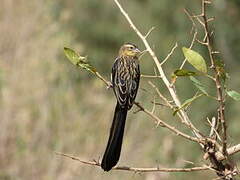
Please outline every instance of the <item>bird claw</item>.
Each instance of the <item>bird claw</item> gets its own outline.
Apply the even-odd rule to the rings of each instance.
[[[108,81],[107,84],[107,89],[113,88],[113,87],[112,83]]]

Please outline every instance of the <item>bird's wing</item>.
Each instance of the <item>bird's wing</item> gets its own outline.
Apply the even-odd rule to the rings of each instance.
[[[114,92],[118,102],[122,108],[126,107],[128,99],[128,92],[127,90],[129,85],[127,84],[128,80],[126,79],[130,78],[127,76],[129,76],[125,70],[125,68],[123,62],[119,59],[121,58],[117,58],[114,63],[112,70],[112,76],[111,76],[113,87]]]
[[[111,76],[113,87],[114,92],[117,99],[122,108],[126,107],[127,109],[131,108],[136,97],[139,85],[140,77],[140,71],[139,64],[137,59],[128,61],[129,64],[124,64],[124,60],[123,62],[120,58],[117,58],[114,63],[112,70],[112,76]]]
[[[130,92],[128,100],[128,108],[129,110],[132,106],[137,94],[139,85],[140,77],[140,69],[139,64],[137,59],[132,65],[133,71],[132,77],[131,84]]]

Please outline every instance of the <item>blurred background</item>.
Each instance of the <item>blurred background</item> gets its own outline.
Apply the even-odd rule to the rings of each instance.
[[[77,69],[66,58],[63,53],[63,46],[70,47],[87,56],[91,62],[105,78],[110,78],[111,67],[121,45],[125,42],[134,42],[143,50],[143,45],[121,14],[112,0],[34,0],[30,1],[22,0],[1,0],[0,5],[0,180],[30,180],[34,179],[47,180],[58,179],[62,180],[135,179],[139,180],[172,179],[209,179],[215,177],[213,173],[209,172],[177,173],[156,173],[136,174],[131,172],[115,171],[104,173],[100,168],[81,164],[70,159],[57,156],[54,151],[72,154],[86,160],[100,159],[104,152],[113,115],[115,100],[112,90],[107,90],[104,84],[87,72]],[[202,153],[199,146],[174,135],[164,128],[155,128],[155,124],[143,113],[132,113],[137,110],[135,106],[129,114],[125,134],[121,157],[119,164],[136,167],[192,167],[191,161],[197,166],[202,164]],[[141,31],[145,34],[152,26],[156,27],[148,39],[160,59],[164,59],[177,40],[179,47],[169,61],[164,66],[169,80],[173,71],[178,68],[184,58],[181,50],[181,46],[189,46],[192,37],[190,33],[191,23],[184,13],[183,8],[199,13],[200,1],[182,0],[130,0],[120,0],[122,4]],[[216,17],[214,29],[216,33],[215,46],[222,54],[221,59],[225,60],[226,67],[229,72],[230,78],[227,83],[228,88],[240,91],[239,77],[240,55],[240,2],[236,0],[228,1],[218,0],[208,12]],[[204,97],[194,103],[188,112],[194,124],[204,132],[209,134],[209,129],[205,118],[215,116],[216,103]],[[226,104],[226,113],[228,121],[229,141],[231,145],[239,143],[239,103],[228,98]],[[149,79],[142,79],[137,99],[147,108],[152,108],[151,102],[156,94],[147,83]],[[176,85],[182,102],[195,94],[197,90],[191,83],[188,78],[178,78]],[[170,111],[164,107],[157,107],[156,114],[162,119],[188,133],[186,129],[182,128]],[[141,61],[141,68],[142,74],[154,75],[154,64],[149,56],[145,55]],[[161,81],[152,80],[168,98],[169,96]],[[215,94],[214,88],[207,80],[201,79],[207,84],[209,93]],[[201,47],[197,45],[193,48],[204,56],[206,51]],[[239,161],[240,155],[234,155],[235,160]],[[186,68],[193,68],[187,64]]]

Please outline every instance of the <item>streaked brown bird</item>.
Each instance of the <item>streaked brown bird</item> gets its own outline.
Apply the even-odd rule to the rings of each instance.
[[[120,48],[118,57],[116,59],[113,66],[112,71],[111,77],[113,89],[117,100],[117,104],[116,104],[114,116],[111,128],[107,145],[101,164],[101,166],[104,171],[108,171],[112,169],[112,167],[116,165],[119,159],[121,151],[123,135],[124,135],[124,128],[128,110],[130,110],[136,97],[139,85],[140,77],[140,72],[138,56],[140,52],[136,45],[130,43],[126,43]]]

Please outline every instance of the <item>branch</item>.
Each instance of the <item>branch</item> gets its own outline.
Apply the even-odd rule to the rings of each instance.
[[[152,27],[147,33],[145,36],[146,39],[150,34],[155,28],[156,27]]]
[[[157,167],[147,168],[140,168],[124,166],[117,166],[112,169],[113,170],[122,170],[126,171],[141,172],[146,172],[144,173],[151,172],[188,172],[199,171],[208,170],[212,170],[212,168],[207,166],[198,167],[188,168],[161,168]],[[100,163],[94,160],[92,161],[86,161],[82,160],[79,158],[78,157],[63,153],[59,152],[55,152],[56,155],[63,156],[79,162],[81,163],[100,167]]]
[[[149,83],[156,91],[160,98],[162,98],[166,103],[172,110],[175,110],[174,106],[172,105],[171,104],[161,93],[157,87],[150,81],[149,82]],[[193,124],[186,123],[186,121],[182,121],[182,119],[181,114],[177,112],[178,117],[180,118],[181,122],[182,123],[187,126],[187,127],[193,131],[197,132],[199,134],[203,137],[205,136],[194,126],[193,125]]]
[[[184,10],[185,14],[186,14],[192,23],[192,27],[191,34],[194,29],[194,34],[190,45],[189,48],[190,50],[193,46],[195,41],[196,41],[197,35],[198,31],[197,33],[197,28],[195,23],[192,17],[189,12],[185,9]],[[185,64],[187,60],[186,57],[183,61],[183,62],[180,67],[181,70]]]
[[[171,50],[164,60],[162,61],[160,65],[162,66],[171,56],[174,52],[175,50],[178,46],[177,42],[176,41],[175,45]]]
[[[99,72],[97,72],[95,73],[97,77],[105,83],[107,87],[108,88],[112,87],[112,83],[111,82],[106,80]]]
[[[229,148],[227,148],[227,152],[228,156],[233,155],[239,152],[240,152],[240,144],[238,144]],[[220,160],[225,160],[226,158],[227,157],[223,155],[222,152],[219,151],[215,153],[216,159],[222,161]]]
[[[211,63],[211,67],[213,68],[215,75],[215,83],[217,90],[217,94],[219,105],[220,118],[223,129],[223,135],[222,139],[223,145],[222,152],[223,150],[223,155],[226,155],[227,157],[227,128],[225,116],[225,100],[223,94],[223,88],[221,84],[220,77],[220,75],[217,69],[217,67],[214,61],[214,56],[213,58],[214,53],[211,42],[211,37],[208,24],[209,20],[207,17],[206,12],[206,4],[205,0],[202,0],[202,10],[203,26],[205,31],[206,37],[206,44],[208,51]]]
[[[161,78],[161,76],[153,75],[143,75],[142,73],[141,77],[146,78]]]
[[[195,137],[190,136],[180,131],[174,127],[168,124],[160,119],[154,114],[146,109],[137,102],[133,103],[138,107],[140,108],[140,110],[144,112],[157,122],[157,124],[163,127],[165,127],[177,135],[181,136],[182,137],[191,141],[196,142],[200,144],[204,144],[204,139],[202,139]]]

